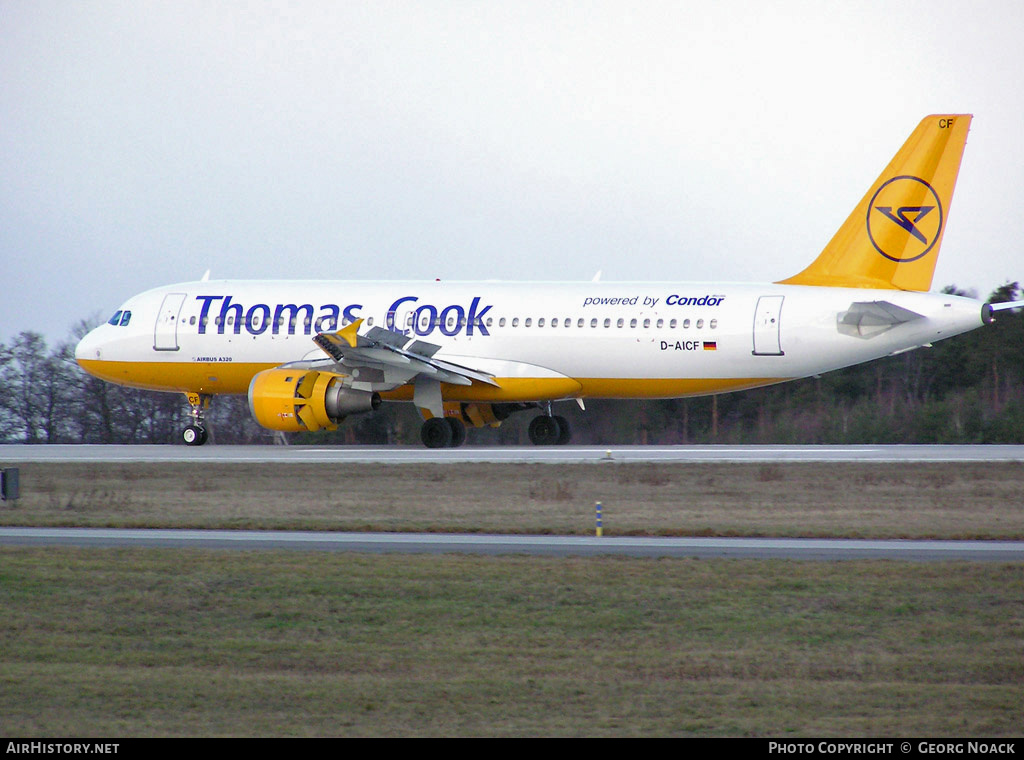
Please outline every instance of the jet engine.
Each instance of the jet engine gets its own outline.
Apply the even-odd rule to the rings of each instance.
[[[323,429],[334,430],[346,416],[375,410],[382,404],[379,393],[352,389],[343,385],[344,375],[313,370],[277,368],[260,372],[253,377],[248,390],[249,406],[254,419],[266,429],[288,432],[317,431]]]

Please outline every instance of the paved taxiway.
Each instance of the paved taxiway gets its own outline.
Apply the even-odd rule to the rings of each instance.
[[[176,462],[209,461],[225,463],[264,463],[269,462],[324,463],[511,463],[668,462],[965,462],[1024,461],[1024,446],[1002,445],[726,446],[661,446],[467,447],[436,450],[417,447],[216,446],[190,447],[181,445],[0,445],[0,467],[26,462]]]
[[[379,553],[420,553],[513,554],[555,556],[599,556],[734,558],[821,560],[883,559],[911,561],[957,560],[966,561],[1024,561],[1024,541],[857,540],[838,539],[675,538],[606,537],[449,534],[351,533],[288,531],[253,531],[73,528],[10,528],[0,528],[0,545],[102,547],[146,547],[253,550],[353,551]]]

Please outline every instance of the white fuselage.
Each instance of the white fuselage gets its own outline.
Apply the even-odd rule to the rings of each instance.
[[[157,288],[134,297],[121,306],[119,324],[104,324],[89,333],[78,346],[75,357],[90,372],[111,381],[150,389],[208,394],[245,392],[254,373],[289,362],[326,358],[310,339],[319,332],[333,332],[361,318],[360,335],[371,327],[387,328],[440,347],[435,357],[495,376],[499,388],[444,386],[445,399],[542,401],[563,398],[662,398],[722,392],[804,377],[910,349],[980,327],[984,322],[981,301],[949,295],[903,291],[765,284],[563,283],[443,282],[202,281]],[[869,318],[862,326],[842,321],[856,304],[895,305],[902,316],[885,325]]]

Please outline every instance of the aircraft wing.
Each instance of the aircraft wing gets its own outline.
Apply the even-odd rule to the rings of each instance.
[[[499,387],[493,375],[434,357],[442,346],[411,338],[401,333],[377,327],[372,328],[365,334],[359,334],[358,330],[363,320],[358,320],[337,332],[317,334],[312,340],[336,365],[340,365],[352,379],[351,387],[370,390],[387,389],[410,383],[414,384],[414,401],[418,406],[428,409],[436,416],[444,416],[439,383],[467,386],[477,382]]]

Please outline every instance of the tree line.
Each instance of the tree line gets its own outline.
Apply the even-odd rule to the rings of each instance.
[[[1024,443],[1024,313],[1002,310],[993,325],[922,348],[823,375],[764,388],[709,397],[653,401],[588,401],[585,413],[573,403],[559,403],[557,410],[571,421],[574,444],[609,444],[775,443],[790,444],[969,443]],[[0,441],[10,443],[176,443],[190,418],[183,394],[153,392],[116,386],[88,375],[74,361],[74,346],[92,325],[83,319],[67,339],[51,347],[39,333],[24,331],[0,347]],[[347,419],[336,432],[278,436],[261,428],[250,416],[246,397],[217,396],[206,416],[213,443],[229,444],[276,443],[419,444],[420,417],[411,404],[384,404],[378,412]],[[526,429],[532,413],[515,414],[498,428],[472,432],[468,444],[528,444]],[[989,302],[1017,301],[1023,296],[1017,281],[995,289]],[[951,286],[942,292],[969,296]]]

